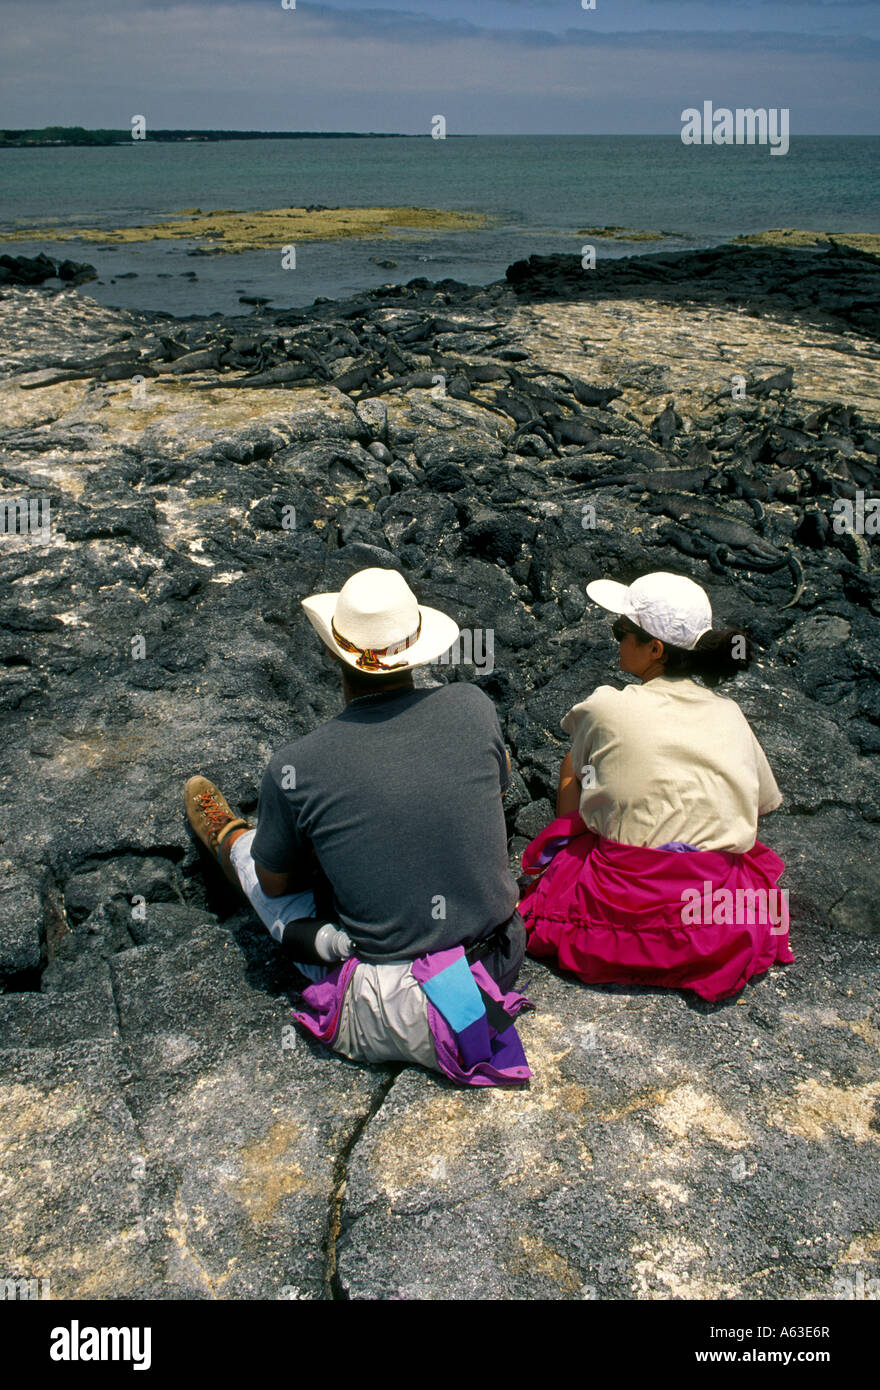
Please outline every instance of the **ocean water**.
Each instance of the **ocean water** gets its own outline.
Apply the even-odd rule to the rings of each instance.
[[[34,230],[28,241],[3,244],[0,250],[17,254],[47,254],[92,262],[101,279],[82,288],[104,304],[188,314],[252,312],[238,296],[265,295],[276,308],[309,305],[316,296],[339,297],[388,282],[403,283],[417,276],[482,283],[501,278],[510,262],[537,253],[580,251],[579,227],[614,225],[670,233],[668,242],[596,242],[600,257],[713,245],[737,234],[784,226],[820,231],[880,231],[880,137],[793,137],[788,155],[772,156],[767,146],[686,147],[677,136],[477,136],[446,139],[402,138],[162,144],[134,141],[115,147],[0,150],[0,230]],[[208,257],[187,255],[198,242],[152,242],[102,249],[93,243],[40,241],[40,226],[120,227],[156,220],[187,208],[242,210],[316,204],[331,206],[412,205],[488,213],[493,223],[476,231],[398,233],[390,240],[301,243],[295,270],[282,270],[279,250]],[[382,258],[397,262],[391,270],[375,264]]]

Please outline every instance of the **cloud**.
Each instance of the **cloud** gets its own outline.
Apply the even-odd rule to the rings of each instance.
[[[355,39],[385,39],[400,44],[429,44],[441,39],[466,42],[489,39],[500,46],[619,49],[648,45],[673,50],[685,43],[708,52],[729,52],[732,47],[744,52],[769,51],[851,53],[861,59],[871,52],[880,54],[880,39],[860,34],[806,34],[801,31],[740,29],[699,29],[680,24],[673,28],[651,28],[620,30],[599,29],[591,23],[595,12],[584,13],[584,26],[575,29],[569,22],[563,30],[512,29],[427,10],[423,11],[377,7],[345,9],[330,5],[299,2],[295,12],[288,12],[292,21],[310,32]],[[558,8],[570,21],[572,0],[540,0],[540,8]],[[188,7],[173,0],[154,0],[162,9],[183,10]],[[247,8],[250,16],[255,17],[257,5],[245,6],[240,3],[223,6],[230,12]],[[263,15],[266,11],[265,0],[256,0]],[[880,0],[858,0],[865,4],[880,5]],[[757,0],[766,11],[768,0]],[[709,10],[706,0],[691,0],[702,4]],[[504,0],[505,4],[516,4],[519,0]],[[521,0],[531,5],[535,0]]]
[[[562,32],[491,27],[480,10],[481,24],[443,11],[428,14],[371,6],[355,10],[299,2],[294,12],[275,4],[242,4],[239,0],[131,5],[83,0],[75,8],[46,0],[36,10],[30,0],[4,0],[3,120],[7,128],[58,123],[125,127],[134,113],[143,113],[152,127],[166,127],[426,132],[434,113],[446,114],[450,132],[678,132],[681,110],[711,96],[716,105],[789,106],[795,131],[875,131],[878,40],[849,36],[661,29],[627,34],[571,24]]]

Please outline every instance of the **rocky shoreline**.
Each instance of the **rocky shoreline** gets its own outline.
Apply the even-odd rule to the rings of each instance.
[[[41,535],[1,535],[0,680],[6,735],[0,880],[0,1114],[5,1211],[0,1277],[50,1277],[53,1298],[832,1298],[880,1265],[878,922],[874,901],[880,816],[880,587],[873,534],[833,522],[880,493],[880,261],[834,242],[829,247],[726,247],[582,265],[576,257],[532,257],[486,288],[420,280],[305,309],[185,318],[104,309],[75,289],[0,288],[1,499],[49,502]],[[417,683],[473,678],[495,699],[515,769],[506,805],[513,872],[525,843],[551,818],[565,710],[615,674],[607,621],[585,601],[587,580],[670,567],[705,584],[719,618],[746,622],[762,647],[762,661],[733,688],[767,752],[786,800],[761,831],[787,863],[796,963],[752,983],[738,1000],[709,1006],[660,990],[585,987],[528,962],[522,986],[539,1008],[520,1027],[536,1080],[522,1093],[463,1094],[420,1069],[354,1067],[290,1031],[288,1007],[298,981],[254,918],[205,875],[181,816],[184,778],[203,771],[247,814],[272,749],[342,708],[337,676],[326,669],[298,602],[369,564],[399,566],[421,600],[450,612],[472,637],[477,663],[421,670]]]

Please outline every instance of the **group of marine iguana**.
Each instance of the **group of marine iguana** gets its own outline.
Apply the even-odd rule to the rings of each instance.
[[[758,254],[719,247],[715,251],[609,262],[588,291],[567,257],[536,257],[509,267],[506,281],[482,289],[448,281],[382,287],[350,301],[317,300],[308,310],[260,311],[244,322],[217,315],[188,321],[164,315],[139,315],[145,330],[88,360],[52,359],[44,364],[51,373],[19,384],[28,391],[71,380],[115,381],[186,377],[191,390],[333,387],[358,405],[388,394],[428,391],[433,399],[465,402],[499,421],[493,432],[508,454],[541,459],[558,497],[615,488],[664,520],[653,540],[708,563],[716,572],[790,570],[793,592],[785,607],[797,605],[806,585],[803,559],[820,549],[841,572],[846,596],[880,614],[880,595],[868,539],[833,525],[834,500],[880,490],[880,428],[840,401],[806,412],[798,408],[794,370],[790,365],[763,378],[745,377],[739,395],[716,391],[683,417],[671,399],[647,427],[617,402],[624,394],[618,385],[593,383],[537,363],[510,324],[509,292],[538,299],[624,290],[633,278],[645,289],[650,273],[667,294],[672,280],[677,297],[696,297],[693,263],[699,261],[703,286],[717,276],[727,251],[741,267]],[[867,337],[878,337],[872,300],[843,293],[855,276],[875,291],[880,283],[880,261],[836,246],[819,264],[822,294],[814,294],[810,312],[858,326]],[[372,445],[375,455],[390,465],[395,459],[387,432]],[[769,281],[760,291],[778,302],[785,289]],[[794,259],[803,282],[808,262],[787,251],[782,258]]]

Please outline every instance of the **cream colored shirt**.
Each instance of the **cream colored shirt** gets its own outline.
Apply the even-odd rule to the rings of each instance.
[[[766,757],[738,704],[689,679],[661,677],[620,689],[603,685],[565,715],[560,725],[571,738],[572,765],[581,785],[579,811],[586,825],[613,841],[652,848],[677,840],[704,850],[748,851],[756,841],[758,816],[776,809],[783,801]]]

